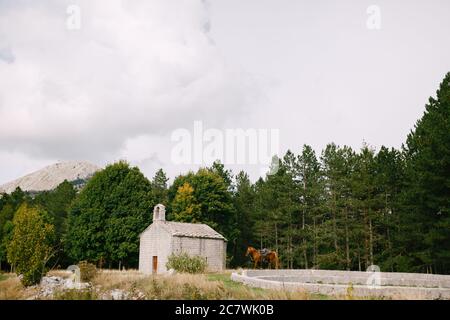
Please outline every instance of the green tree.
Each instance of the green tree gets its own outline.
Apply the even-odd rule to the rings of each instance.
[[[393,148],[389,149],[383,146],[379,151],[375,159],[376,172],[375,183],[379,196],[380,209],[379,233],[384,235],[380,239],[379,243],[380,247],[377,254],[377,260],[382,270],[391,271],[397,271],[397,259],[402,259],[402,257],[408,249],[402,247],[398,240],[401,239],[399,214],[401,207],[401,192],[405,186],[404,167],[404,159],[401,152]]]
[[[402,232],[403,238],[400,244],[407,249],[403,256],[402,262],[407,269],[412,268],[416,271],[449,273],[450,269],[450,252],[449,248],[450,238],[450,113],[450,73],[448,73],[440,85],[436,98],[430,97],[422,118],[417,122],[413,131],[408,135],[404,151],[406,163],[406,187],[403,194],[404,200],[404,208],[401,215]]]
[[[162,169],[159,169],[156,173],[151,182],[152,188],[153,199],[157,202],[162,204],[167,205],[168,201],[168,185],[167,183],[169,179],[167,177],[165,173]]]
[[[32,203],[44,209],[52,220],[55,227],[55,241],[54,245],[56,252],[54,256],[49,263],[54,265],[67,266],[71,264],[71,262],[64,250],[64,240],[67,230],[67,218],[70,207],[77,194],[77,191],[73,184],[66,180],[56,187],[54,190],[41,192],[36,195]]]
[[[233,179],[233,176],[231,170],[226,170],[223,164],[218,160],[217,159],[209,169],[210,171],[220,176],[223,180],[227,188],[227,190],[232,191],[233,187],[232,183]]]
[[[181,175],[175,178],[174,182],[169,189],[170,210],[174,212],[173,205],[179,205],[181,199],[177,192],[186,182],[193,188],[192,199],[193,203],[199,206],[200,210],[197,221],[208,225],[223,235],[231,243],[233,243],[237,230],[234,218],[234,209],[232,199],[232,195],[222,176],[210,169],[201,168],[195,173],[189,172],[185,175]],[[171,211],[168,217],[173,220],[177,219]],[[227,246],[228,256],[232,255],[231,250],[231,246]],[[197,216],[197,207],[195,206],[195,216]],[[189,199],[191,196],[188,192]],[[175,211],[179,211],[178,207]],[[178,194],[178,199],[176,200]]]
[[[10,241],[12,236],[13,226],[12,220],[7,220],[3,225],[2,230],[1,228],[0,249],[0,270],[2,270],[1,268],[3,267],[4,263],[7,263],[7,246]]]
[[[7,243],[7,254],[8,262],[14,266],[16,272],[23,275],[22,282],[26,286],[38,283],[46,271],[46,265],[53,253],[53,249],[52,245],[54,238],[54,226],[49,223],[49,218],[45,211],[40,209],[23,204],[18,210],[13,219],[13,229],[11,241]]]
[[[180,187],[187,182],[194,190],[193,195],[196,201],[200,206],[200,222],[205,223],[209,225],[228,238],[234,227],[230,225],[232,217],[233,209],[231,194],[227,188],[226,184],[221,176],[210,170],[202,168],[195,173],[190,172],[183,176],[178,176],[171,187],[169,193],[169,198],[173,202]]]
[[[33,202],[34,203],[44,208],[48,213],[54,222],[55,228],[55,232],[58,239],[62,238],[66,231],[66,222],[68,211],[73,200],[75,199],[77,192],[74,186],[66,180],[53,190],[44,192],[37,194]]]
[[[65,241],[68,255],[76,261],[86,260],[109,266],[119,266],[124,265],[136,268],[138,262],[139,246],[139,235],[151,222],[151,212],[155,202],[152,198],[152,191],[151,184],[136,167],[131,167],[125,162],[119,162],[108,166],[103,170],[96,173],[80,193],[74,202],[69,213],[67,235]]]
[[[255,192],[248,175],[242,171],[237,174],[235,179],[236,181],[235,192],[233,195],[234,214],[235,236],[229,243],[230,249],[232,256],[230,257],[232,266],[244,265],[247,260],[244,255],[248,246],[250,245],[255,246],[255,236],[253,231],[255,223]]]
[[[355,167],[353,175],[352,187],[353,199],[353,207],[357,214],[358,221],[361,227],[361,241],[363,244],[361,252],[362,260],[365,269],[374,264],[379,264],[374,259],[375,255],[376,243],[379,239],[377,232],[377,227],[379,226],[380,214],[379,208],[381,199],[376,183],[376,167],[374,150],[364,145],[360,152],[356,157]]]
[[[15,213],[22,204],[30,202],[30,197],[18,187],[15,191],[10,194],[4,194],[0,195],[0,271],[7,263],[7,251],[6,247],[11,238],[12,234],[13,225],[12,221]]]
[[[337,268],[342,269],[344,265],[348,268],[349,263],[346,257],[350,249],[346,250],[346,255],[341,245],[343,237],[342,233],[343,229],[348,236],[352,232],[345,228],[352,223],[346,219],[349,207],[351,203],[352,196],[348,189],[351,177],[350,160],[353,153],[351,149],[347,147],[340,148],[333,143],[327,145],[323,151],[321,157],[325,188],[325,193],[324,214],[322,218],[321,229],[320,252],[317,258],[318,265],[322,268]],[[345,240],[347,249],[350,240],[346,235]],[[344,221],[340,220],[343,215]]]
[[[323,200],[323,181],[321,173],[321,166],[313,149],[309,145],[304,145],[302,152],[297,158],[293,165],[293,174],[299,198],[298,199],[301,220],[296,222],[300,226],[298,229],[298,234],[301,238],[302,243],[301,248],[302,265],[306,268],[312,264],[315,268],[317,264],[319,228],[319,224],[322,212]]]
[[[356,153],[348,146],[341,147],[329,143],[322,154],[322,163],[325,186],[325,202],[321,226],[323,237],[321,237],[321,247],[319,257],[320,267],[324,268],[351,269],[364,270],[375,261],[376,244],[380,241],[377,234],[379,206],[379,192],[375,182],[376,171],[374,150],[364,145],[360,152]],[[332,246],[327,246],[326,243],[332,243]]]
[[[175,221],[194,223],[201,222],[201,207],[196,201],[194,194],[194,190],[191,185],[186,181],[179,189],[172,204],[172,208]]]
[[[292,174],[284,162],[276,158],[269,173],[264,180],[258,181],[256,185],[257,195],[256,203],[258,207],[257,212],[255,228],[259,234],[260,240],[260,246],[269,248],[278,252],[281,262],[289,267],[293,264],[294,252],[294,248],[296,244],[293,240],[295,223],[295,215],[298,208],[296,189]],[[273,169],[277,166],[277,170]]]
[[[12,227],[12,220],[14,216],[15,209],[13,205],[9,201],[9,196],[5,194],[3,197],[4,202],[0,210],[0,271],[3,264],[7,262],[7,252],[6,247],[8,242],[10,238]]]

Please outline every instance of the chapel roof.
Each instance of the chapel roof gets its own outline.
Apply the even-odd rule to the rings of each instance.
[[[167,221],[158,221],[157,223],[173,236],[187,237],[202,238],[217,239],[221,239],[226,241],[226,238],[209,226],[205,224],[195,223],[190,223]]]

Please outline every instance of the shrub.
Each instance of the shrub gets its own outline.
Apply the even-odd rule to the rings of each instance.
[[[80,290],[76,289],[70,289],[55,293],[54,297],[52,298],[55,300],[95,300],[98,298],[94,291],[91,289],[84,289]]]
[[[7,244],[7,258],[9,263],[14,266],[17,273],[21,275],[21,281],[23,285],[28,286],[34,285],[39,283],[46,270],[46,265],[54,251],[52,244],[54,236],[54,226],[48,222],[48,217],[47,213],[39,208],[23,204],[14,215],[13,224],[14,227],[11,240]]]
[[[183,299],[186,300],[205,300],[207,297],[206,293],[205,295],[195,284],[184,283],[186,284],[183,284],[183,291],[182,289],[183,295]]]
[[[348,300],[353,300],[353,296],[354,288],[352,283],[349,283],[348,287],[347,287],[345,299]]]
[[[78,267],[80,268],[80,280],[83,282],[91,282],[93,279],[97,274],[97,269],[95,265],[90,263],[86,261],[82,261],[78,263]]]
[[[166,265],[167,269],[173,269],[178,272],[185,273],[191,273],[193,274],[198,273],[202,273],[206,270],[207,266],[207,262],[205,258],[198,256],[190,256],[185,252],[178,254],[172,254],[168,257],[168,261]]]

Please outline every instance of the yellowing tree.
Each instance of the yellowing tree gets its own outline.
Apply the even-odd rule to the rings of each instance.
[[[7,257],[8,261],[15,269],[17,273],[22,275],[22,283],[27,286],[39,283],[43,275],[46,271],[46,264],[51,257],[53,252],[52,243],[54,236],[54,226],[46,221],[46,212],[35,207],[31,207],[24,203],[16,212],[13,221],[13,232],[11,241],[7,244]]]
[[[192,186],[186,181],[182,186],[179,187],[173,202],[172,205],[174,216],[176,221],[185,222],[190,222],[195,223],[201,221],[201,209],[200,205],[196,203],[196,200],[194,196],[194,190]]]

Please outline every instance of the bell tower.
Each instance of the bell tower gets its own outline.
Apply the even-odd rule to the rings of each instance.
[[[157,204],[154,208],[153,215],[153,222],[158,221],[165,221],[165,206],[161,204]]]

